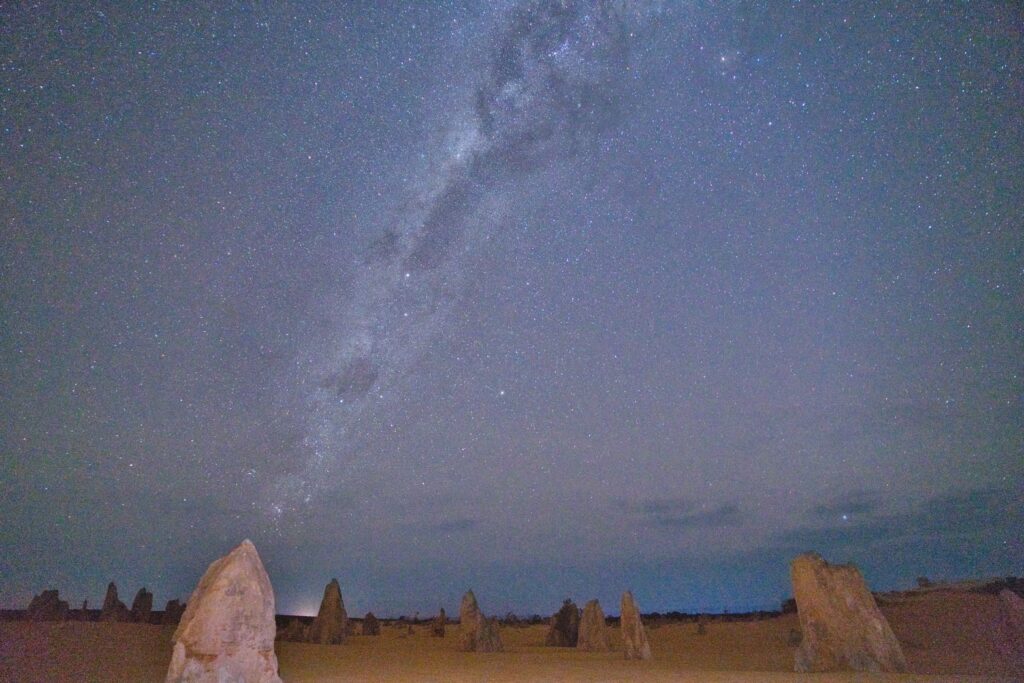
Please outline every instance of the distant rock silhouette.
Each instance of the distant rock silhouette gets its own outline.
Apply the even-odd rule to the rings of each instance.
[[[63,621],[67,619],[69,614],[69,603],[59,599],[59,593],[58,589],[44,590],[44,591],[32,599],[29,605],[26,616],[31,621]]]
[[[130,621],[131,615],[127,607],[119,600],[116,586],[113,582],[109,582],[103,605],[99,618],[103,622],[125,622]]]
[[[854,565],[831,565],[815,554],[803,554],[794,559],[791,565],[791,576],[803,638],[795,656],[795,671],[800,672],[818,672],[848,670],[872,672],[904,672],[907,666],[901,647],[885,618],[881,613],[859,570]]]
[[[165,607],[164,612],[161,618],[161,624],[167,625],[171,625],[179,623],[185,608],[176,598],[168,601]]]
[[[580,622],[577,643],[577,649],[588,651],[610,651],[609,637],[605,621],[605,616],[597,600],[588,601],[583,610]]]
[[[431,628],[431,637],[445,638],[445,631],[447,620],[445,610],[441,608],[437,617],[432,621]]]
[[[277,635],[277,639],[288,642],[306,642],[307,638],[308,628],[306,624],[299,618],[293,618],[288,623]]]
[[[309,630],[308,642],[322,644],[339,644],[344,642],[347,634],[347,615],[337,579],[332,579],[326,587],[318,613]]]
[[[468,591],[463,597],[460,606],[460,645],[462,650],[472,652],[499,652],[503,650],[497,619],[488,619],[482,614],[472,591]]]
[[[362,636],[381,636],[381,627],[379,621],[372,612],[368,612],[365,616],[362,623]]]
[[[620,609],[620,624],[626,659],[639,660],[650,660],[652,655],[639,609],[636,605],[631,592],[627,591],[622,594]]]
[[[202,577],[188,601],[185,612],[173,636],[173,655],[166,679],[166,683],[218,683],[228,681],[244,681],[248,683],[280,683],[277,659],[274,651],[275,625],[274,595],[269,579],[255,548],[249,540],[245,540],[226,556],[212,563]]]
[[[545,646],[564,647],[573,647],[577,645],[580,621],[580,611],[571,599],[566,599],[557,613],[551,617],[549,629],[545,641]]]
[[[130,613],[131,617],[131,621],[139,623],[149,623],[153,601],[153,594],[142,587],[137,593],[133,601]]]

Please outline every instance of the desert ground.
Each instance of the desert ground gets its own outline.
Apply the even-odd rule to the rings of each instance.
[[[504,627],[501,633],[507,651],[493,654],[465,653],[457,650],[457,625],[450,625],[446,639],[431,638],[428,625],[416,626],[411,636],[402,625],[384,624],[382,637],[351,636],[344,645],[332,646],[279,642],[276,648],[284,681],[803,681],[897,681],[1022,680],[994,645],[999,619],[998,599],[993,595],[955,591],[936,591],[886,599],[881,606],[903,647],[913,673],[901,675],[837,674],[792,674],[794,648],[790,643],[791,630],[800,628],[795,613],[757,621],[710,621],[706,634],[698,635],[696,623],[647,621],[654,658],[651,662],[624,661],[617,627],[612,628],[613,653],[584,653],[569,649],[543,647],[547,626]],[[173,626],[120,623],[72,622],[58,623],[0,622],[0,681],[163,681],[170,658]]]

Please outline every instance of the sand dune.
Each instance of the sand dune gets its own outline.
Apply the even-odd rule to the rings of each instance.
[[[788,642],[790,630],[799,627],[794,613],[754,622],[710,622],[707,635],[698,635],[695,623],[649,624],[653,662],[624,661],[618,629],[613,629],[612,653],[584,653],[569,649],[542,647],[547,627],[504,628],[501,634],[508,652],[495,655],[457,652],[456,638],[431,639],[428,625],[416,627],[411,636],[402,628],[386,625],[380,638],[355,636],[342,646],[327,646],[297,643],[277,643],[282,678],[286,681],[845,681],[890,680],[897,681],[982,680],[1019,680],[991,643],[998,620],[998,605],[995,596],[961,592],[933,592],[894,598],[882,608],[902,644],[913,673],[904,675],[827,674],[792,674],[793,648]],[[162,681],[170,658],[173,627],[110,623],[44,623],[12,622],[0,624],[0,681]]]

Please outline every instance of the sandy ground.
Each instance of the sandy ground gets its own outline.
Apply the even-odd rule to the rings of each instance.
[[[993,596],[957,593],[917,596],[883,607],[904,647],[913,674],[894,676],[855,674],[803,675],[792,674],[793,648],[787,643],[791,629],[799,627],[795,614],[758,622],[710,622],[707,635],[697,635],[695,623],[654,625],[649,632],[655,659],[650,662],[626,662],[622,657],[618,630],[612,630],[614,653],[585,653],[542,646],[547,627],[502,628],[505,653],[481,654],[457,652],[454,626],[446,639],[430,638],[427,626],[418,627],[410,637],[403,628],[385,625],[381,638],[354,636],[342,647],[279,642],[276,648],[284,681],[592,681],[916,681],[963,680],[979,675],[988,680],[1021,680],[992,646],[993,624],[998,624],[998,604]],[[172,627],[126,624],[0,622],[0,681],[162,681],[170,658]]]

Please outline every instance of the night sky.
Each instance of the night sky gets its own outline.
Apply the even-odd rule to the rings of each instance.
[[[188,594],[209,563],[249,536],[263,556],[282,612],[314,612],[327,581],[338,576],[350,614],[430,614],[473,587],[485,612],[552,613],[564,597],[597,598],[615,614],[621,590],[632,588],[643,611],[772,609],[789,594],[788,560],[803,550],[859,564],[875,589],[905,588],[920,574],[937,580],[1024,573],[1024,10],[1014,2],[504,2],[324,3],[8,3],[0,14],[0,605],[21,606],[43,588],[98,606],[111,579],[127,600],[144,584],[158,603]]]

